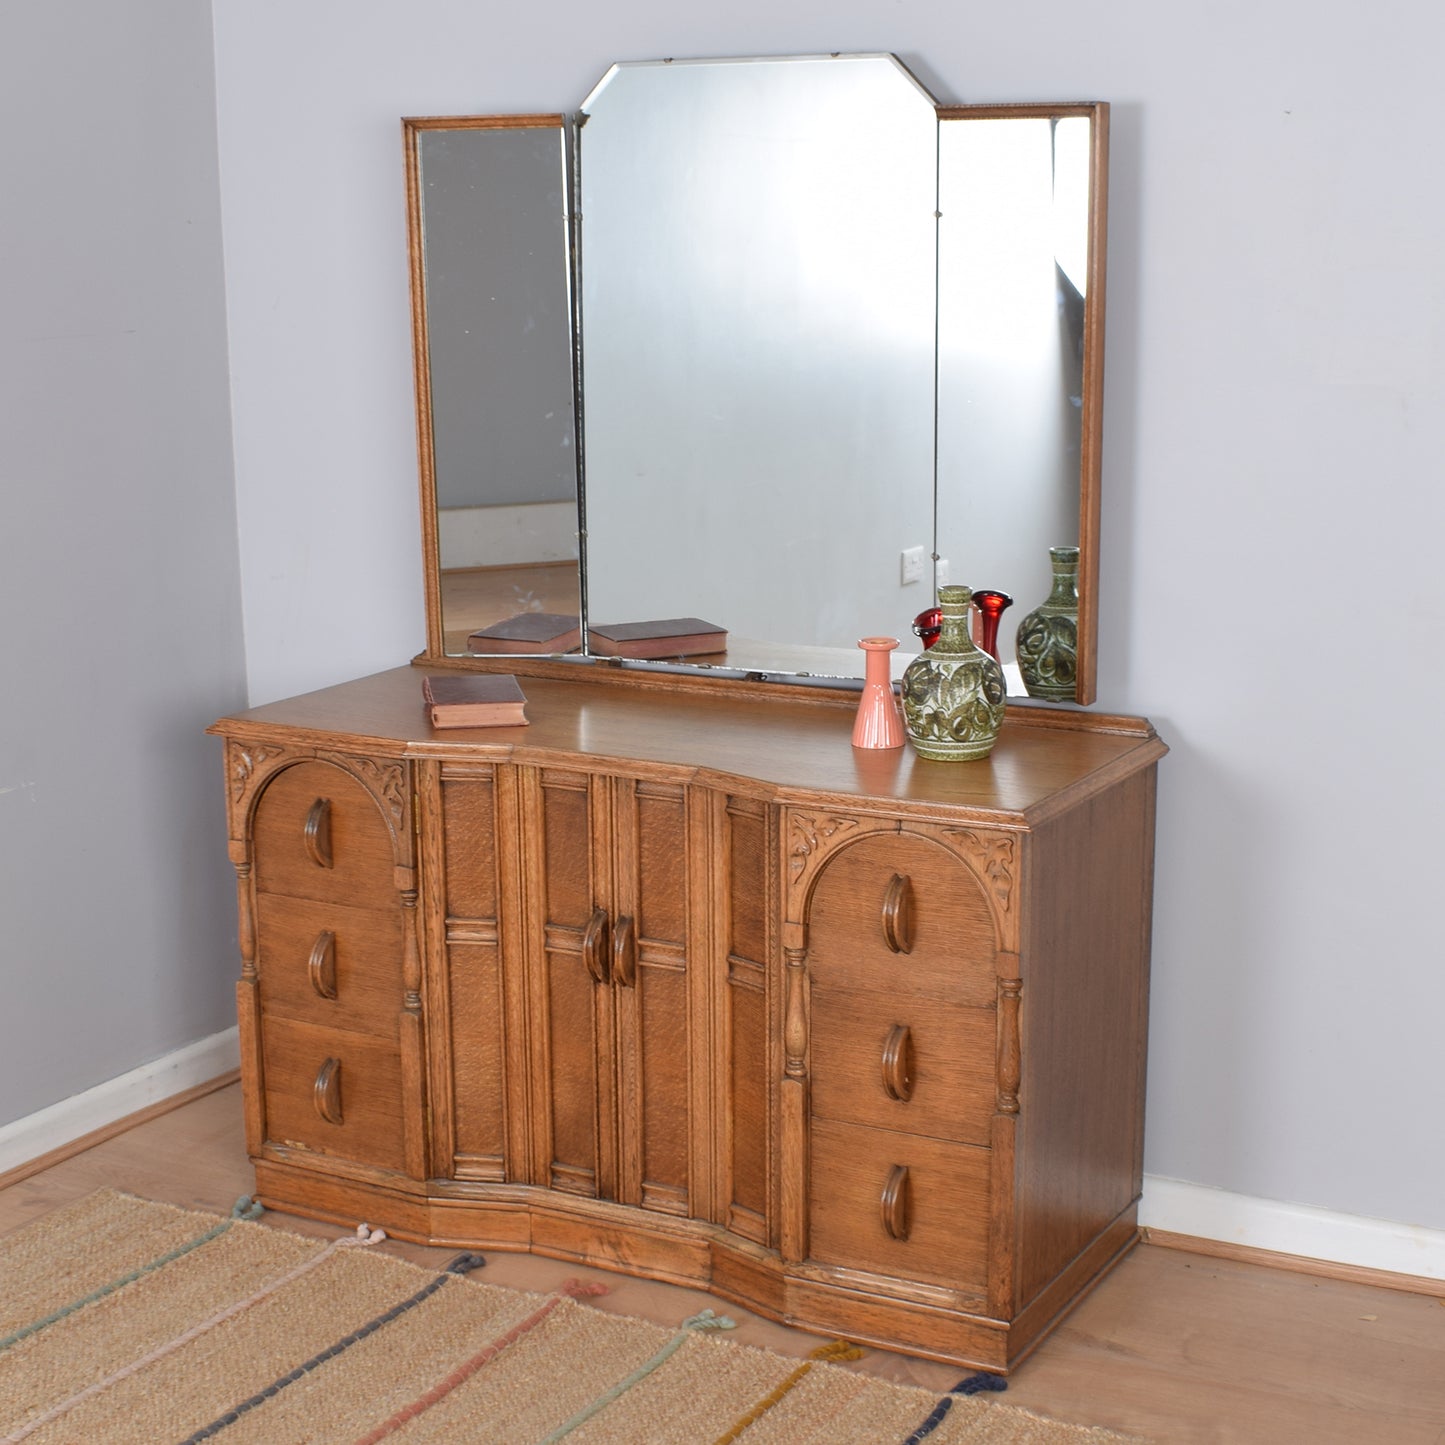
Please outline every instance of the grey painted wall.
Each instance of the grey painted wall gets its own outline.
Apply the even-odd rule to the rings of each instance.
[[[1103,98],[1114,102],[1100,707],[1151,714],[1174,750],[1162,768],[1147,1165],[1149,1171],[1265,1197],[1445,1228],[1445,1125],[1437,1063],[1445,993],[1434,910],[1442,778],[1437,735],[1445,682],[1427,660],[1443,612],[1436,580],[1445,444],[1445,297],[1438,283],[1439,236],[1445,231],[1433,101],[1445,11],[1395,0],[1361,11],[1338,0],[1283,0],[1179,9],[1133,0],[960,8],[949,0],[839,0],[682,7],[668,0],[505,8],[450,0],[215,0],[221,153],[249,679],[257,703],[401,662],[423,641],[398,117],[405,115],[574,108],[616,58],[893,49],[944,102]],[[1376,586],[1392,593],[1391,622],[1382,626],[1365,593]]]
[[[7,140],[0,157],[0,619],[4,658],[0,695],[0,1124],[17,1119],[233,1023],[234,887],[225,854],[219,746],[201,730],[244,696],[216,151],[211,15],[192,0],[51,0],[51,4],[0,6],[0,114]]]

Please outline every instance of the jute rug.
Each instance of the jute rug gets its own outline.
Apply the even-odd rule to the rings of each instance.
[[[438,1274],[376,1250],[380,1235],[362,1230],[324,1243],[251,1222],[242,1204],[229,1220],[103,1190],[0,1240],[0,1427],[4,1443],[138,1445],[217,1439],[224,1445],[399,1441],[533,1445],[702,1445],[739,1440],[744,1445],[958,1445],[1104,1445],[1123,1436],[1050,1422],[984,1396],[944,1395],[869,1378],[827,1362],[850,1348],[841,1341],[805,1362],[727,1342],[725,1315],[710,1310],[670,1327],[601,1312],[585,1303],[586,1286],[544,1296],[487,1286],[479,1256],[463,1256]]]

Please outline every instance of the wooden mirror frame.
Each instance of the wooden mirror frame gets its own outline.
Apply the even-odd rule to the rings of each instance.
[[[1106,102],[1022,103],[937,108],[939,121],[1003,118],[1015,119],[1081,117],[1091,122],[1090,145],[1087,287],[1084,309],[1083,358],[1083,389],[1080,426],[1078,632],[1075,704],[1088,705],[1097,699],[1097,639],[1100,520],[1102,460],[1107,251],[1109,106]]]
[[[1083,389],[1080,424],[1078,626],[1075,705],[1088,705],[1097,698],[1097,638],[1107,233],[1109,107],[1106,102],[1036,103],[936,107],[937,122],[1006,118],[1014,119],[1080,117],[1090,120],[1088,253],[1083,340]],[[568,118],[560,113],[406,118],[403,122],[411,309],[426,620],[426,648],[419,662],[495,669],[498,659],[447,653],[444,634],[424,262],[418,135],[429,130],[555,128],[567,137]],[[659,664],[581,654],[568,657],[569,666],[594,662],[653,671],[682,669],[693,675],[725,680],[731,676],[727,668],[701,668],[675,663]],[[795,673],[747,674],[751,681],[797,681]],[[827,679],[828,685],[851,689],[861,685],[861,679],[841,675]],[[508,665],[528,657],[545,659],[546,654],[517,654],[501,660]],[[585,589],[585,556],[579,560]]]

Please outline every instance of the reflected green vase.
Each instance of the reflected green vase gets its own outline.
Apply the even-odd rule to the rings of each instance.
[[[988,757],[994,745],[1005,714],[1005,683],[1000,663],[975,645],[970,634],[971,588],[959,586],[940,587],[938,595],[942,619],[939,640],[913,660],[904,672],[901,689],[906,731],[910,743],[922,758],[944,761],[970,761]]]
[[[1050,548],[1053,577],[1050,596],[1021,620],[1016,637],[1016,660],[1029,696],[1053,700],[1074,700],[1076,693],[1077,669],[1078,569],[1079,549],[1076,545]]]

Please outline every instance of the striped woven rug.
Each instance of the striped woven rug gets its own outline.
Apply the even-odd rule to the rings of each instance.
[[[215,1439],[225,1445],[396,1441],[536,1445],[702,1445],[739,1440],[744,1445],[922,1445],[1079,1445],[1121,1441],[1116,1434],[1046,1421],[982,1395],[946,1395],[880,1381],[828,1363],[851,1348],[839,1342],[804,1362],[726,1341],[727,1317],[710,1310],[670,1328],[589,1308],[584,1285],[546,1296],[487,1286],[478,1255],[464,1255],[437,1274],[376,1250],[380,1235],[364,1230],[323,1243],[257,1224],[245,1201],[226,1219],[102,1191],[0,1240],[0,1440],[44,1444],[154,1445]]]

